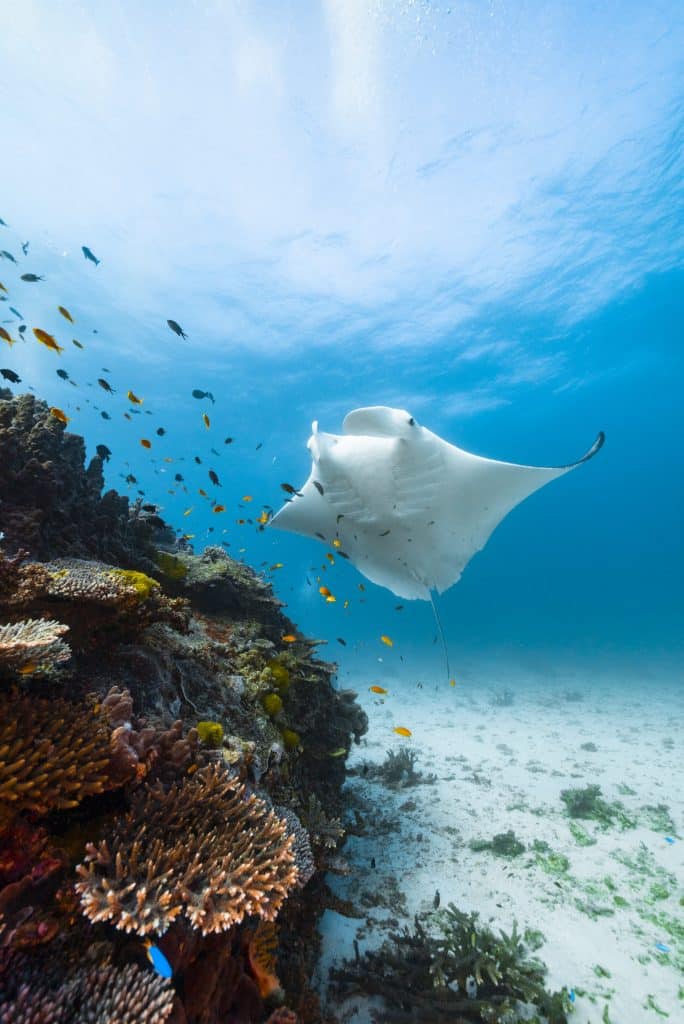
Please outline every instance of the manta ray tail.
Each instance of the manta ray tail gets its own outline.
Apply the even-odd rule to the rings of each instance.
[[[451,677],[450,668],[449,655],[444,632],[433,593],[430,589],[429,594],[430,601],[444,652],[447,676],[447,680],[450,681]]]

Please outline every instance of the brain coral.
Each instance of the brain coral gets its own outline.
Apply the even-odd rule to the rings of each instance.
[[[202,934],[225,931],[249,914],[272,920],[298,878],[293,851],[293,838],[287,834],[286,825],[253,794],[248,795],[245,786],[217,765],[199,770],[166,790],[159,783],[138,796],[129,814],[119,822],[111,837],[88,847],[87,863],[76,868],[81,880],[76,884],[85,914],[93,921],[112,921],[118,929],[143,935],[163,933],[182,912]]]

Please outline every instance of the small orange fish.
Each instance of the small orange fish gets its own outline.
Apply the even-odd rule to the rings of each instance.
[[[73,318],[68,310],[60,304],[57,308],[61,315],[70,322],[74,323]]]
[[[62,410],[57,407],[50,407],[49,410],[51,415],[61,423],[66,425],[70,421],[70,417],[66,416],[66,415]]]
[[[336,548],[340,548],[341,546],[341,542],[338,538],[334,538],[332,542],[333,546]]]
[[[405,727],[394,727],[393,732],[400,736],[407,738],[412,736],[411,730]]]
[[[151,449],[152,445],[150,440],[146,439],[142,439],[141,438],[140,443],[143,447],[147,449]]]
[[[30,661],[18,669],[20,675],[24,676],[32,674],[37,671],[38,667],[37,663]]]
[[[199,488],[198,491],[199,494],[204,497],[208,497],[207,492],[201,488]]]
[[[0,337],[8,343],[10,347],[16,343],[16,339],[12,338],[5,328],[0,326]]]
[[[206,428],[209,429],[210,427],[210,421],[209,417],[205,412],[202,417],[204,423]]]
[[[388,694],[388,690],[378,685],[373,685],[369,687],[369,691],[376,694],[384,695]]]
[[[250,502],[254,499],[252,495],[243,495],[241,500],[246,503]]]
[[[336,603],[336,598],[334,595],[330,594],[326,597],[326,602],[329,603]]]
[[[327,552],[326,557],[330,563],[330,564],[334,565],[335,561],[334,557],[331,553]]]
[[[142,405],[144,400],[136,396],[132,391],[128,389],[127,396],[130,402],[137,405]]]
[[[393,641],[389,636],[385,635],[381,635],[380,639],[382,643],[389,647],[393,647]]]
[[[319,588],[319,592],[322,596],[327,597],[331,595],[331,593],[329,589],[325,586],[320,586]]]
[[[39,328],[33,328],[33,333],[37,340],[48,348],[59,353],[65,350],[58,344],[54,337],[47,332]]]
[[[219,504],[217,504],[213,506],[213,512],[216,513],[220,513],[225,512],[226,508],[225,505]]]
[[[239,518],[241,519],[237,519],[236,522],[239,525],[244,525],[246,524],[246,520],[243,518]]]
[[[282,637],[282,641],[288,643],[293,643],[297,641],[297,637],[295,635],[291,634],[287,634]]]

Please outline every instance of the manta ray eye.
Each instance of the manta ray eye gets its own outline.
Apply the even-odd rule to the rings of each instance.
[[[415,419],[412,417],[410,417],[408,421],[409,425],[413,426],[414,424],[415,426]]]

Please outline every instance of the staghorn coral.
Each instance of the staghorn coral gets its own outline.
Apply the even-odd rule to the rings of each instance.
[[[69,627],[54,620],[44,619],[28,619],[7,625],[0,625],[0,668],[6,668],[22,674],[48,673],[71,658],[71,650],[68,644],[60,639]]]
[[[172,1013],[175,992],[170,983],[149,970],[144,970],[132,963],[120,968],[108,962],[74,969],[65,964],[51,965],[44,958],[15,953],[0,959],[0,1024],[123,1024],[162,1024]]]
[[[75,807],[84,797],[102,792],[119,784],[112,774],[110,750],[110,734],[106,717],[95,704],[77,705],[66,701],[5,694],[0,696],[0,821],[26,809],[43,815],[49,810]]]
[[[162,934],[181,913],[204,935],[229,929],[249,914],[272,920],[297,878],[292,837],[286,835],[286,826],[254,794],[247,796],[245,787],[218,765],[201,769],[167,791],[159,784],[134,797],[133,807],[109,839],[88,846],[87,863],[77,867],[80,880],[76,885],[85,914],[93,921],[112,921],[118,929],[143,935]]]

